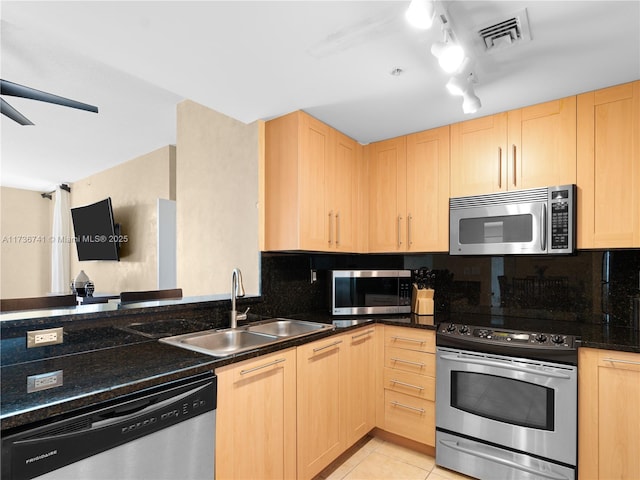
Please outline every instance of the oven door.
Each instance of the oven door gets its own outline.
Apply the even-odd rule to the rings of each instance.
[[[577,436],[577,368],[572,366],[438,347],[437,354],[436,428],[489,442],[519,451],[576,466]]]

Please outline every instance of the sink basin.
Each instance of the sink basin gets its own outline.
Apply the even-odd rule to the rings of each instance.
[[[297,337],[308,335],[326,330],[333,330],[336,326],[329,324],[325,324],[280,318],[275,318],[262,323],[238,329],[231,329],[218,331],[214,330],[209,330],[162,338],[158,341],[168,344],[218,357],[223,357],[236,354]]]
[[[278,337],[271,335],[243,330],[227,330],[225,331],[208,331],[192,333],[160,339],[161,342],[207,354],[218,357],[222,357],[254,349],[277,341]]]
[[[329,330],[334,328],[333,325],[329,325],[317,323],[298,320],[284,319],[276,319],[267,323],[250,326],[246,329],[250,332],[256,332],[271,335],[282,338],[283,337],[287,338],[304,335],[324,330]]]

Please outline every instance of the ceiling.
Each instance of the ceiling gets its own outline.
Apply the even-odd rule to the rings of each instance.
[[[451,97],[444,88],[448,79],[428,50],[433,42],[443,39],[438,20],[429,31],[414,30],[403,18],[409,1],[227,1],[105,1],[1,1],[1,78],[100,107],[97,114],[15,97],[2,97],[36,125],[20,126],[2,115],[1,185],[46,191],[61,183],[73,182],[176,141],[176,104],[187,98],[246,123],[302,109],[362,143],[371,142],[633,80],[640,79],[640,1],[481,1],[438,1],[437,10],[446,13],[453,30],[475,64],[476,90],[483,107],[474,115],[463,115],[460,97]],[[479,45],[478,28],[502,20],[525,8],[532,39],[487,54]],[[404,71],[399,77],[389,74],[397,66]]]

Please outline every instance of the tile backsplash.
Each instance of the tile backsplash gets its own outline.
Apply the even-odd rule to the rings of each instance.
[[[632,302],[640,293],[640,249],[603,251],[599,250],[580,251],[574,256],[451,256],[447,254],[403,255],[280,254],[262,253],[262,292],[266,314],[277,316],[315,310],[328,310],[327,289],[327,271],[331,269],[350,268],[376,268],[411,269],[426,267],[436,271],[435,297],[437,314],[454,316],[458,313],[475,313],[505,315],[630,326],[632,321]],[[317,282],[311,283],[312,271],[316,272]]]

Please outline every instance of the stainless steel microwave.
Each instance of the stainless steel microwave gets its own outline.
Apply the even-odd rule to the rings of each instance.
[[[411,270],[332,270],[330,277],[330,310],[333,315],[356,315],[406,313],[411,311]]]
[[[575,252],[576,232],[576,185],[566,185],[454,198],[450,198],[450,239],[449,254],[454,255],[550,254],[571,254]]]

